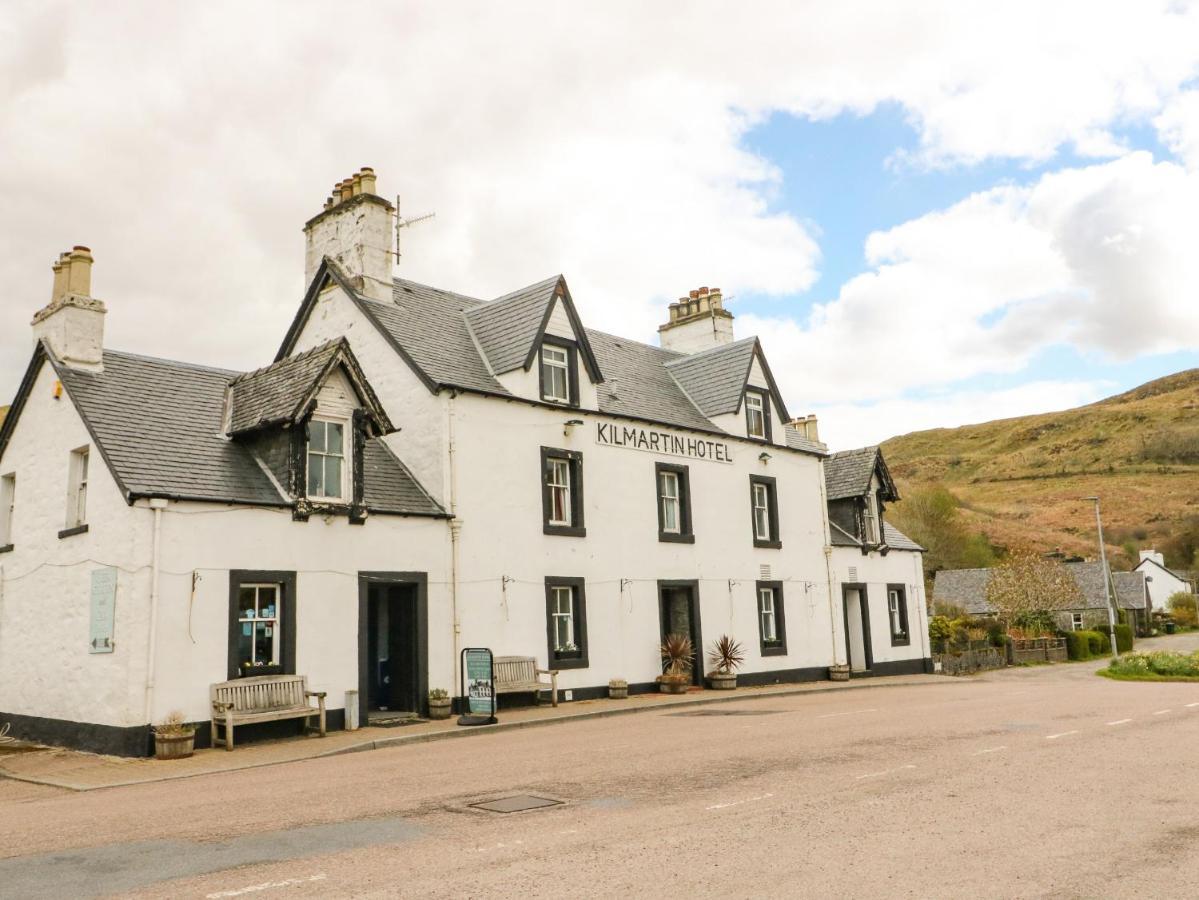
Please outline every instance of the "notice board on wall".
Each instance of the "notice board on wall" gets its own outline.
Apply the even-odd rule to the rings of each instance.
[[[111,566],[91,571],[90,611],[89,653],[114,653],[115,605],[117,585],[117,570]]]

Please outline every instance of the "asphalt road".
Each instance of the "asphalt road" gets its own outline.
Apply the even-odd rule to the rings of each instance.
[[[931,684],[813,695],[740,701],[692,710],[653,712],[82,794],[0,781],[0,897],[263,897],[683,897],[1199,897],[1199,685],[1116,683],[1097,677],[1086,663],[1002,671],[974,679],[935,678]],[[472,809],[473,803],[516,793],[562,801],[543,809],[505,814]]]

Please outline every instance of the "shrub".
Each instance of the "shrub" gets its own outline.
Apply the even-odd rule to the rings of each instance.
[[[1188,655],[1170,651],[1157,651],[1149,653],[1129,653],[1110,663],[1107,672],[1111,676],[1150,679],[1157,678],[1199,678],[1199,651]]]
[[[1088,649],[1089,653],[1092,657],[1100,655],[1103,652],[1102,647],[1105,639],[1104,635],[1096,631],[1087,630],[1078,633],[1085,636],[1088,643]],[[1109,643],[1109,651],[1110,649],[1110,641]]]
[[[929,634],[930,642],[937,645],[947,641],[951,638],[953,630],[950,621],[946,616],[940,615],[935,615],[929,619]]]
[[[1067,645],[1068,658],[1071,660],[1086,660],[1091,658],[1087,633],[1082,631],[1073,631],[1065,633],[1065,638]]]
[[[1115,632],[1116,648],[1119,653],[1126,653],[1132,651],[1134,643],[1132,626],[1125,624],[1115,626]]]

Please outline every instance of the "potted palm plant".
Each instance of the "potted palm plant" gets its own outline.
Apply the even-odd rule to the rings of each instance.
[[[429,718],[435,720],[448,719],[451,714],[451,699],[445,689],[436,688],[429,691],[428,698]]]
[[[690,674],[692,670],[694,650],[690,637],[681,634],[674,633],[665,635],[660,646],[660,653],[663,663],[663,674],[658,677],[659,690],[663,693],[681,694],[685,692],[690,682]]]
[[[744,657],[740,643],[728,635],[721,635],[711,646],[708,657],[714,669],[707,674],[711,688],[718,690],[733,690],[736,686],[736,671],[744,662]]]
[[[188,758],[194,754],[195,726],[185,721],[181,712],[172,712],[164,721],[154,726],[155,756],[159,760]]]

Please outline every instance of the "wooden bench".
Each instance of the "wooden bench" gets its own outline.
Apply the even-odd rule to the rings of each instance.
[[[547,690],[551,692],[552,706],[558,706],[557,670],[542,670],[537,667],[535,657],[511,656],[496,656],[494,660],[494,687],[496,694],[505,693],[533,693],[536,703],[540,705],[540,693]],[[549,684],[540,680],[540,675],[547,675],[551,678]]]
[[[248,677],[210,685],[210,696],[212,709],[211,734],[213,747],[223,743],[227,752],[234,748],[234,729],[235,725],[300,718],[306,719],[319,716],[319,731],[321,738],[326,735],[325,692],[312,692],[307,690],[307,677],[302,675],[273,675]],[[317,698],[318,707],[308,705],[309,698]],[[218,736],[218,728],[223,726],[226,733],[223,739]]]

